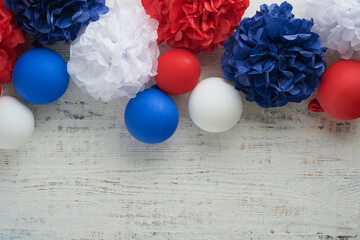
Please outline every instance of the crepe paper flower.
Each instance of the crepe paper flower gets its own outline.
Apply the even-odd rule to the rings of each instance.
[[[187,0],[142,0],[142,3],[147,13],[153,18],[157,19],[160,23],[158,31],[159,39],[159,44],[166,41],[170,47],[179,48],[184,48],[197,53],[201,51],[210,52],[214,50],[219,44],[223,44],[226,39],[232,34],[249,5],[249,0],[195,0],[191,1]]]
[[[105,0],[4,0],[5,7],[13,12],[17,18],[17,22],[25,32],[37,40],[36,44],[45,45],[49,45],[59,41],[67,41],[74,40],[77,36],[82,27],[88,25],[90,21],[96,21],[99,19],[99,15],[107,13],[109,9],[105,4]]]
[[[266,5],[262,5],[259,12],[251,18],[247,18],[241,21],[237,28],[236,32],[225,42],[225,52],[222,58],[222,62],[223,74],[227,79],[236,83],[235,87],[245,93],[248,101],[255,101],[260,106],[265,108],[283,106],[290,102],[300,102],[310,96],[320,84],[326,65],[323,59],[325,51],[318,39],[320,37],[315,33],[311,32],[313,22],[305,19],[296,19],[292,13],[292,6],[285,2],[279,6],[273,3],[270,7]]]
[[[96,99],[101,99],[106,102],[123,96],[131,98],[135,97],[138,92],[143,90],[145,85],[156,73],[159,54],[159,49],[157,43],[157,32],[158,22],[147,15],[142,7],[133,2],[116,0],[114,8],[107,14],[101,17],[99,21],[90,23],[83,33],[71,44],[70,51],[70,59],[68,63],[68,71],[73,80],[82,90],[87,92]]]
[[[0,95],[2,90],[2,84],[11,82],[11,73],[17,59],[21,54],[23,50],[22,45],[26,41],[24,36],[20,28],[12,24],[13,22],[13,17],[11,13],[5,8],[2,1],[0,1]]]
[[[324,46],[328,48],[333,52],[338,52],[343,59],[360,59],[360,1],[356,0],[307,0],[307,11],[309,16],[314,19],[313,31],[320,35],[320,39]]]

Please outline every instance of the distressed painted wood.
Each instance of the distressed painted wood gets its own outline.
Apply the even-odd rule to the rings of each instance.
[[[36,131],[30,142],[21,149],[10,151],[0,150],[0,239],[176,239],[197,240],[201,239],[306,240],[354,240],[359,238],[360,206],[360,130],[359,120],[348,122],[335,120],[324,114],[315,114],[307,111],[307,101],[275,109],[262,109],[253,103],[245,102],[243,117],[237,126],[229,132],[220,134],[208,134],[197,128],[189,118],[186,105],[187,96],[174,97],[182,113],[178,131],[168,142],[154,146],[141,144],[130,137],[125,128],[123,114],[127,100],[123,99],[106,104],[95,100],[80,92],[73,83],[65,96],[55,103],[45,106],[30,105],[36,117]],[[203,69],[202,78],[221,75],[220,57],[223,53],[220,49],[211,54],[198,54]],[[290,0],[298,17],[304,17],[305,0]],[[245,16],[252,16],[262,1],[253,0]],[[67,59],[68,46],[60,44],[53,47]],[[327,57],[330,65],[337,57]],[[15,94],[12,89],[6,88],[7,94]],[[161,45],[163,53],[168,48]]]

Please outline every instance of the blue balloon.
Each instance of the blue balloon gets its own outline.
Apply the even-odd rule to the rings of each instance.
[[[156,89],[146,89],[145,91],[138,93],[136,97],[130,100],[125,111],[125,123],[128,130],[133,137],[144,143],[151,144],[155,144],[163,142],[170,138],[176,130],[179,122],[179,114],[178,109],[174,101],[166,94]]]
[[[62,57],[59,54],[52,50],[44,48],[37,48],[25,52],[17,61],[13,70],[13,84],[15,89],[19,96],[29,103],[42,105],[51,103],[59,99],[66,91],[68,87],[70,78],[67,69],[66,63]]]

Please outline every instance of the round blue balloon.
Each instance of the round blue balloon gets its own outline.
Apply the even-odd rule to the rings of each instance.
[[[174,101],[166,94],[156,89],[146,89],[145,91],[138,93],[136,97],[130,100],[125,111],[125,123],[128,130],[132,136],[143,143],[152,144],[157,144],[165,141],[173,135],[177,128],[179,121],[179,114],[178,109]]]
[[[29,103],[42,105],[51,103],[59,99],[66,91],[68,87],[70,78],[67,69],[66,63],[62,57],[59,54],[52,50],[44,48],[37,48],[25,52],[17,61],[13,70],[13,84],[15,89],[19,96]]]

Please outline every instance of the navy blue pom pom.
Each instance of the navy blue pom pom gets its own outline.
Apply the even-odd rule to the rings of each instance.
[[[322,47],[319,37],[316,33],[310,32],[314,21],[303,19],[296,19],[292,13],[292,6],[285,1],[279,6],[273,3],[270,7],[265,4],[260,7],[260,11],[255,14],[252,18],[245,18],[239,24],[236,31],[225,43],[225,52],[222,58],[222,62],[223,74],[227,79],[236,83],[236,89],[243,91],[246,95],[247,100],[257,102],[260,106],[265,108],[283,106],[290,102],[300,102],[308,98],[315,90],[319,85],[326,67],[326,63],[323,59],[326,49]]]
[[[12,11],[15,15],[18,23],[26,33],[36,39],[38,43],[42,45],[53,44],[58,41],[65,41],[74,40],[82,27],[88,25],[90,21],[96,21],[99,19],[99,15],[107,13],[109,9],[105,4],[105,0],[4,0],[4,4],[7,9]]]

